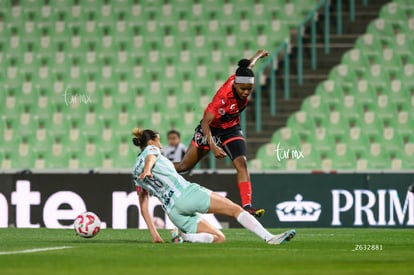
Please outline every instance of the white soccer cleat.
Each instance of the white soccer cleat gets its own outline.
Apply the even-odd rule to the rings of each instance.
[[[291,240],[296,234],[296,231],[294,230],[289,230],[281,234],[275,235],[269,240],[266,242],[269,244],[278,245]]]

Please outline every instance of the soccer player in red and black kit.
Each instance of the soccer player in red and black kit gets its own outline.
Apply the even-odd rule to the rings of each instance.
[[[240,113],[244,110],[248,103],[248,98],[253,91],[254,79],[254,75],[252,68],[257,60],[268,56],[268,52],[264,50],[260,50],[250,59],[243,59],[238,62],[238,67],[235,74],[230,76],[227,80],[216,93],[214,97],[205,110],[200,124],[196,127],[193,139],[185,155],[180,163],[174,163],[175,167],[178,172],[183,172],[191,169],[211,150],[216,158],[222,159],[229,155],[237,172],[237,180],[243,208],[254,216],[259,217],[265,213],[264,209],[259,208],[257,209],[252,206],[252,191],[249,173],[247,169],[246,150],[246,143],[239,123],[240,119]]]

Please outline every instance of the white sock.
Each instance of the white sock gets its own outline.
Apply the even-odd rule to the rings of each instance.
[[[242,211],[237,218],[237,221],[244,227],[252,232],[258,236],[262,239],[266,241],[270,240],[273,236],[273,235],[264,228],[260,223],[260,222],[255,219],[252,215],[245,211]]]
[[[208,233],[181,233],[181,237],[182,237],[184,241],[195,243],[213,243],[214,241],[214,237],[212,234]]]

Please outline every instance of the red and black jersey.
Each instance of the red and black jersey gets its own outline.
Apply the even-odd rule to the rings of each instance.
[[[212,100],[209,104],[205,110],[204,115],[206,112],[210,112],[215,115],[215,119],[211,122],[210,126],[217,128],[226,129],[239,124],[240,118],[240,114],[244,109],[247,105],[249,99],[241,99],[237,94],[233,86],[235,75],[231,75],[228,79],[218,90]]]

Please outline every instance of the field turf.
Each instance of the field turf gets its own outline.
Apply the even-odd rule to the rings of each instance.
[[[22,229],[8,228],[0,230],[0,274],[168,274],[235,274],[239,275],[248,274],[254,275],[259,274],[414,274],[414,229],[297,229],[297,235],[291,242],[278,246],[268,245],[246,230],[240,229],[230,229],[224,230],[228,240],[223,244],[174,244],[170,242],[169,230],[160,231],[166,243],[162,244],[152,244],[148,231],[135,229],[121,230],[106,229],[100,232],[94,239],[85,239],[76,236],[73,230],[31,229]],[[57,248],[59,250],[39,251],[39,249]],[[367,250],[368,248],[381,249],[383,250]],[[282,231],[274,229],[274,233]],[[356,247],[361,250],[354,251]]]

